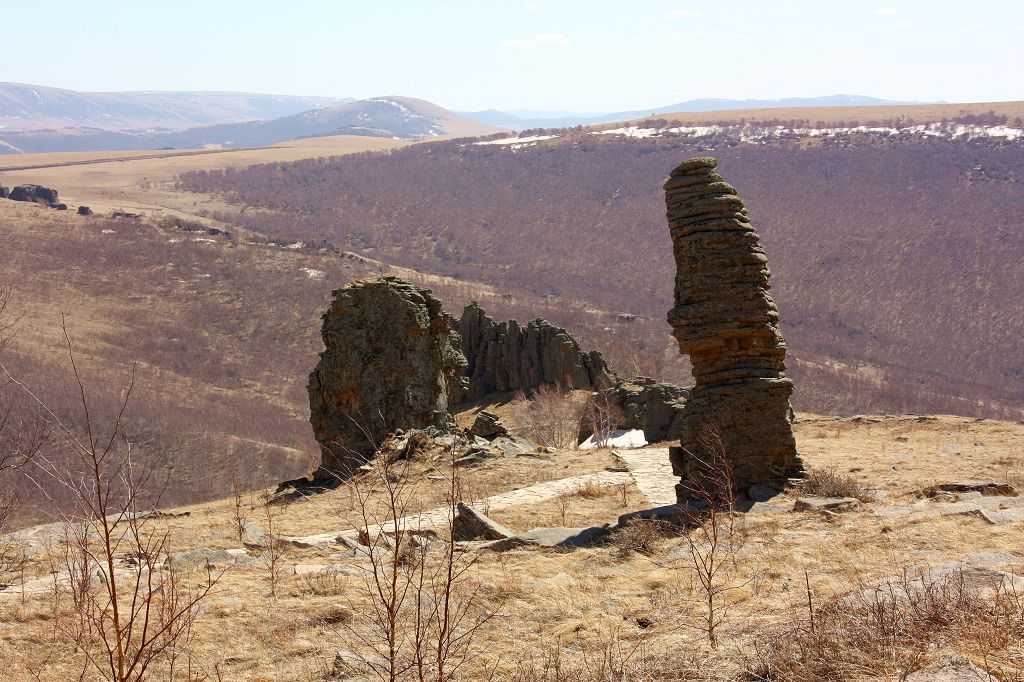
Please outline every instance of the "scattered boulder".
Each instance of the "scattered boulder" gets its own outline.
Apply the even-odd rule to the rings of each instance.
[[[796,512],[807,511],[828,512],[837,513],[858,510],[862,503],[856,498],[848,497],[837,498],[819,497],[809,496],[797,499],[793,509]]]
[[[489,441],[502,436],[510,436],[509,432],[501,423],[498,416],[486,410],[480,410],[477,414],[473,424],[469,431],[470,435],[488,440]]]
[[[653,379],[645,377],[635,377],[618,381],[605,391],[610,396],[612,404],[618,407],[622,415],[617,426],[622,429],[639,429],[643,431],[648,443],[679,438],[681,429],[681,419],[690,390],[670,384],[657,382]]]
[[[925,488],[922,492],[926,497],[935,497],[944,493],[961,495],[973,493],[977,493],[983,496],[1017,496],[1018,492],[1013,486],[1006,482],[978,480],[967,480],[963,481],[947,482]]]
[[[123,211],[121,210],[116,210],[111,212],[111,218],[116,219],[124,219],[137,220],[142,218],[142,214]]]
[[[4,199],[9,198],[10,190],[9,188],[4,186],[0,185],[0,198]]]
[[[7,198],[16,201],[31,202],[51,207],[57,207],[59,203],[57,190],[34,184],[23,185],[15,186],[8,194]]]
[[[789,401],[794,383],[783,374],[786,347],[780,331],[778,309],[768,292],[770,272],[763,247],[736,190],[714,171],[718,163],[712,158],[695,158],[678,165],[664,184],[667,212],[677,270],[675,285],[675,306],[667,316],[682,352],[690,356],[695,383],[680,417],[681,446],[670,450],[674,472],[681,477],[676,496],[682,501],[709,485],[707,465],[722,455],[731,460],[734,483],[740,490],[756,483],[782,482],[803,472],[792,429],[793,414]]]
[[[221,549],[199,548],[172,554],[167,558],[167,563],[176,567],[193,567],[202,569],[211,568],[226,568],[230,566],[255,563],[258,559],[242,549]]]
[[[482,540],[499,540],[513,537],[515,533],[460,501],[457,505],[453,528],[453,539],[457,541]]]
[[[322,339],[326,347],[309,379],[310,421],[321,450],[321,473],[348,476],[373,456],[377,445],[395,430],[432,427],[441,433],[454,433],[457,427],[447,408],[462,392],[464,383],[460,376],[466,365],[454,319],[443,311],[440,301],[429,291],[394,276],[354,282],[333,292],[331,307],[323,316]]]
[[[259,525],[249,521],[245,521],[242,526],[241,541],[244,546],[248,548],[267,548],[270,544],[271,538]]]
[[[465,374],[470,383],[463,399],[467,401],[476,400],[490,394],[521,390],[528,391],[544,385],[558,385],[566,389],[596,390],[611,383],[612,375],[602,355],[595,351],[585,354],[568,331],[539,318],[531,321],[525,327],[514,321],[495,323],[475,301],[465,307],[459,325],[462,352],[468,363]]]
[[[88,206],[80,205],[77,210],[78,215],[86,216],[93,215],[92,209]]]

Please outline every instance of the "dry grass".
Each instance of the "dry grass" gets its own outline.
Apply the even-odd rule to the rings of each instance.
[[[1004,583],[992,591],[983,591],[970,585],[962,572],[937,577],[906,575],[898,584],[881,593],[861,589],[834,600],[799,618],[771,629],[763,643],[759,644],[747,677],[751,680],[792,680],[796,682],[827,682],[851,679],[899,679],[940,657],[937,652],[967,653],[1001,681],[1024,680],[1024,594]]]
[[[844,673],[826,680],[855,679],[850,665],[863,656],[850,648],[861,638],[867,651],[883,651],[882,663],[870,662],[869,673],[897,663],[920,665],[959,651],[982,665],[986,656],[1002,669],[1004,682],[1013,680],[1014,642],[1001,643],[987,623],[1016,622],[983,593],[958,595],[952,582],[929,603],[988,610],[973,633],[968,619],[917,617],[901,606],[889,615],[909,619],[906,637],[884,651],[868,641],[870,619],[849,623],[837,604],[853,589],[917,573],[917,567],[963,560],[978,552],[1001,551],[1024,557],[1024,539],[1015,525],[992,526],[971,517],[936,517],[913,521],[872,516],[872,510],[916,502],[912,492],[940,479],[1004,477],[1007,465],[999,453],[1013,453],[1024,437],[1024,425],[943,417],[931,423],[888,419],[876,425],[813,418],[796,424],[798,446],[811,467],[857,469],[858,478],[891,491],[891,498],[830,521],[781,509],[743,518],[744,541],[729,566],[731,583],[744,585],[727,593],[728,611],[721,626],[719,651],[712,651],[692,626],[699,614],[698,592],[684,539],[672,537],[641,543],[645,550],[622,553],[616,545],[565,552],[523,551],[484,555],[472,572],[489,604],[502,604],[500,615],[485,634],[478,666],[466,671],[466,679],[484,679],[497,651],[499,679],[595,682],[629,680],[736,680],[765,670],[758,663],[769,658],[779,671],[773,679],[812,680],[814,643],[809,637],[805,572],[809,578],[821,651]],[[201,614],[194,655],[211,674],[216,665],[225,681],[323,680],[338,650],[353,648],[345,635],[346,624],[359,626],[366,564],[339,550],[287,549],[276,602],[267,594],[265,565],[233,566],[223,578],[210,606]],[[0,659],[10,662],[5,679],[28,682],[42,664],[40,679],[55,682],[76,678],[73,648],[52,638],[54,620],[68,615],[46,597],[27,597],[23,604],[16,594],[0,599],[0,621],[11,624],[0,640]],[[528,458],[491,460],[466,471],[498,493],[539,480],[601,470],[611,462],[588,452],[552,452],[550,466]],[[191,507],[191,516],[154,520],[154,528],[171,530],[176,549],[237,546],[232,499]],[[281,507],[275,521],[286,535],[321,532],[345,526],[345,492],[341,490]],[[623,512],[618,495],[572,496],[567,515],[569,525],[598,525]],[[503,510],[494,516],[514,530],[552,524],[557,511],[550,502]],[[418,462],[412,476],[422,480],[423,508],[440,502],[425,481],[430,463]],[[938,644],[916,663],[912,657],[928,628]],[[27,577],[46,577],[48,568],[35,560]],[[959,456],[940,452],[952,440],[965,445]],[[630,510],[647,506],[639,490],[633,489]],[[781,650],[787,639],[806,647],[808,659],[795,646]],[[246,516],[261,519],[256,503]],[[192,572],[187,579],[201,582],[203,572]],[[834,657],[846,647],[851,661]],[[930,605],[932,614],[951,610]]]
[[[623,557],[633,552],[648,555],[652,555],[662,546],[665,539],[678,534],[678,529],[666,522],[654,519],[637,519],[630,522],[624,527],[613,533],[611,542]]]
[[[805,477],[798,486],[801,493],[814,496],[836,498],[854,498],[864,502],[870,501],[871,497],[866,487],[857,479],[851,475],[839,473],[835,468],[824,469],[812,467],[808,469]]]

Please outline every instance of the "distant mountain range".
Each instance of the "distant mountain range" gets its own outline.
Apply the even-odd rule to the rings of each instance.
[[[365,135],[409,140],[484,135],[507,130],[595,125],[670,113],[794,107],[822,107],[895,104],[902,102],[852,95],[766,100],[699,99],[649,109],[606,113],[537,110],[485,111],[457,114],[424,100],[393,96],[356,100],[341,98],[287,96],[231,92],[140,92],[94,93],[15,83],[0,83],[0,154],[69,151],[89,151],[221,147],[232,148],[265,146],[299,138],[338,135]]]
[[[915,102],[895,101],[856,95],[838,94],[818,97],[771,99],[767,100],[751,99],[744,100],[713,98],[697,99],[644,110],[623,111],[603,114],[563,112],[506,111],[490,110],[474,112],[460,112],[465,118],[512,130],[540,128],[561,128],[582,125],[593,125],[621,121],[677,112],[702,112],[751,109],[851,106],[864,106],[910,104]]]
[[[311,110],[352,102],[352,98],[307,97],[231,92],[165,92],[159,91],[96,93],[14,83],[0,83],[0,129],[5,132],[47,129],[87,127],[108,130],[182,129],[208,125],[272,119]]]
[[[427,101],[403,97],[379,97],[319,108],[277,118],[185,128],[181,130],[114,130],[91,127],[72,127],[15,131],[0,130],[0,154],[69,151],[90,151],[220,147],[225,148],[260,147],[295,139],[336,135],[359,135],[414,140],[456,136],[476,136],[499,132],[500,128],[463,118]]]

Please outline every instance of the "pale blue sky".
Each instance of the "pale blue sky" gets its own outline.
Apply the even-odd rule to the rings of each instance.
[[[556,109],[602,111],[647,108],[701,97],[764,98],[850,93],[905,100],[975,101],[1024,99],[1024,1],[850,0],[610,1],[598,0],[366,0],[362,1],[282,0],[48,0],[36,18],[8,16],[0,32],[0,79],[84,90],[233,90],[289,94],[363,97],[391,94],[421,97],[453,109]]]

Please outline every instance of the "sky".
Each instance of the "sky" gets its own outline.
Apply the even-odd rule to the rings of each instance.
[[[489,109],[606,112],[648,108],[705,97],[744,99],[854,94],[906,101],[991,101],[1024,99],[1024,1],[805,0],[588,0],[49,0],[45,22],[6,22],[0,42],[0,80],[90,91],[155,90],[220,90],[362,98],[387,94],[419,97],[458,111]]]

